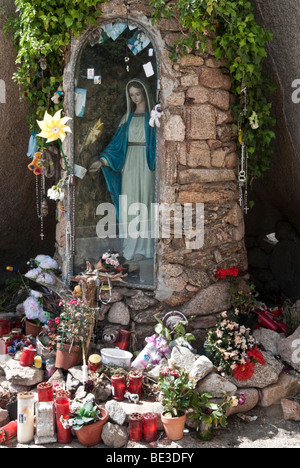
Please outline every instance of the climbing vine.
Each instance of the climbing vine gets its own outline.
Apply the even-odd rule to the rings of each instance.
[[[251,1],[243,0],[179,0],[175,2],[162,0],[149,0],[152,11],[153,22],[166,18],[177,18],[181,31],[172,51],[171,58],[176,61],[178,56],[192,50],[203,52],[207,49],[209,38],[212,38],[212,45],[216,59],[226,59],[226,66],[229,70],[232,82],[232,92],[238,97],[233,107],[237,131],[239,131],[239,144],[247,146],[248,156],[248,179],[261,178],[263,173],[269,169],[270,159],[273,151],[271,143],[275,136],[273,129],[275,122],[271,115],[271,105],[269,99],[274,87],[263,70],[263,64],[267,54],[266,47],[268,42],[272,40],[272,32],[265,30],[256,23],[254,11]]]
[[[15,0],[16,10],[17,15],[9,18],[5,28],[7,35],[12,35],[17,52],[17,69],[12,78],[19,86],[21,97],[26,98],[30,105],[28,117],[31,131],[36,128],[36,119],[42,120],[45,112],[51,108],[54,112],[62,108],[62,100],[52,101],[51,99],[62,84],[62,80],[66,50],[70,43],[71,35],[77,36],[85,30],[88,25],[97,25],[97,18],[102,14],[96,7],[105,0]]]

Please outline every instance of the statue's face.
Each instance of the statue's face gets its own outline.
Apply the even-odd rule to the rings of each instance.
[[[145,98],[142,89],[134,87],[130,87],[129,90],[129,95],[133,103],[137,106],[142,104],[145,103]]]

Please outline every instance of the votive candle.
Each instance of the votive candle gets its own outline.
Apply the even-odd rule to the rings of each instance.
[[[125,376],[121,375],[114,375],[111,377],[112,391],[113,399],[117,401],[123,401],[124,399],[125,391],[126,387],[125,380]]]
[[[139,441],[142,439],[143,435],[143,415],[139,413],[133,413],[128,416],[129,427],[129,439],[132,441]]]
[[[24,392],[18,394],[18,426],[17,435],[18,443],[24,444],[28,444],[33,440],[34,434],[34,394],[31,392]]]
[[[4,426],[5,427],[0,428],[0,444],[4,444],[14,437],[17,436],[18,422],[16,421],[11,421],[11,422]]]
[[[131,371],[128,375],[128,389],[129,393],[134,394],[138,394],[140,398],[141,397],[142,391],[142,385],[143,377],[141,372],[135,371]]]
[[[118,348],[122,350],[127,350],[128,347],[131,334],[131,333],[125,330],[121,330],[121,328],[118,333],[115,345]]]
[[[37,385],[38,394],[38,398],[39,402],[50,402],[54,401],[53,384],[50,382],[44,382]]]
[[[151,442],[157,440],[157,421],[158,417],[156,413],[150,412],[149,413],[145,413],[143,416],[144,428],[144,440],[148,442]]]
[[[72,441],[72,437],[71,428],[69,428],[65,429],[60,419],[62,416],[65,418],[70,415],[71,412],[70,407],[70,399],[65,397],[58,397],[56,400],[56,413],[57,433],[57,437],[58,443],[64,444],[69,443]]]

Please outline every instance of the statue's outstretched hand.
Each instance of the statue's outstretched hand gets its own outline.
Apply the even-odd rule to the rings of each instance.
[[[93,162],[89,169],[89,172],[96,172],[100,169],[103,164],[100,160]]]

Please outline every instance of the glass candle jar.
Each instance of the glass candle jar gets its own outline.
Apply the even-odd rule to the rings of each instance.
[[[122,401],[124,400],[125,388],[126,387],[125,380],[125,376],[121,375],[114,375],[111,377],[112,391],[113,399],[117,401]]]
[[[130,332],[123,330],[120,329],[118,333],[115,345],[116,347],[122,350],[127,350],[128,347],[131,334]]]
[[[22,329],[20,328],[15,328],[11,330],[12,339],[13,341],[17,340],[21,340],[23,336]]]
[[[57,437],[58,443],[64,444],[69,443],[72,441],[72,437],[71,428],[69,428],[65,429],[60,419],[63,415],[64,418],[70,415],[70,399],[65,397],[58,397],[56,400],[56,413],[57,433]]]
[[[5,356],[8,355],[8,349],[11,345],[12,343],[12,339],[11,335],[5,335],[0,338],[0,354],[1,356]]]
[[[18,422],[17,437],[18,443],[25,444],[29,444],[33,440],[34,436],[34,394],[31,392],[24,392],[18,394]]]
[[[9,324],[7,319],[1,318],[0,321],[0,337],[6,335],[8,335],[9,331]]]
[[[53,384],[49,382],[44,382],[37,385],[38,395],[38,401],[41,402],[49,402],[54,401]]]
[[[17,421],[11,421],[11,422],[4,426],[5,427],[0,428],[0,444],[4,444],[14,437],[17,436],[17,431],[18,425]]]
[[[128,375],[128,389],[129,393],[136,394],[138,394],[140,398],[141,397],[142,391],[142,387],[143,377],[141,372],[137,371],[131,371]]]
[[[23,349],[22,356],[20,361],[20,365],[24,367],[30,367],[33,365],[34,357],[36,353],[36,348],[35,350],[31,344],[29,347],[24,347]]]
[[[143,435],[143,415],[139,413],[133,413],[128,416],[129,427],[129,439],[132,441],[139,441],[142,439]]]
[[[150,442],[157,440],[157,421],[158,417],[156,413],[154,413],[148,412],[150,413],[146,413],[143,415],[144,431],[144,439],[145,441]]]
[[[70,392],[66,390],[61,389],[56,391],[56,398],[66,398],[71,399],[71,392]]]
[[[101,364],[101,356],[97,354],[94,354],[90,356],[88,360],[88,370],[92,372],[95,372],[100,368]]]

